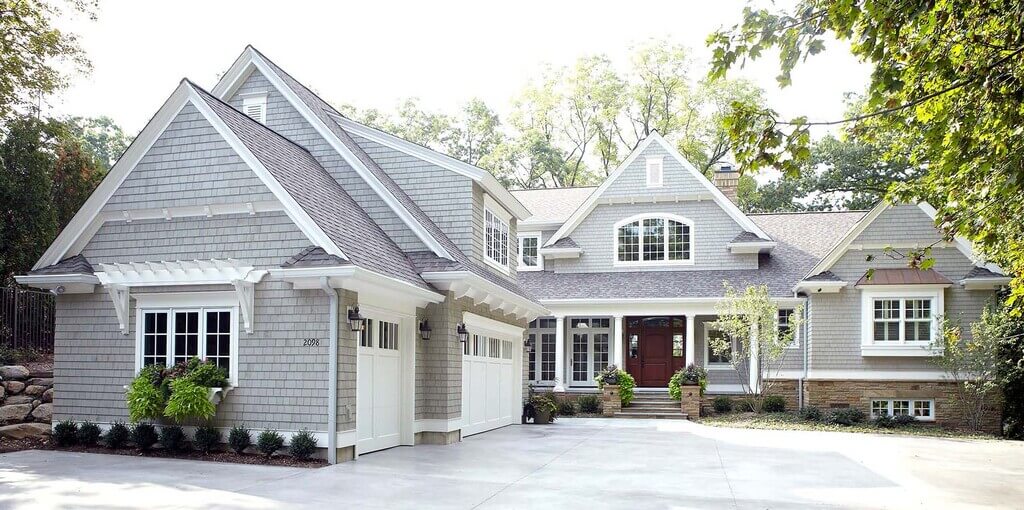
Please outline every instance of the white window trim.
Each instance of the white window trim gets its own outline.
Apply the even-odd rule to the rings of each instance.
[[[262,124],[266,124],[266,119],[268,104],[267,98],[268,94],[265,92],[261,92],[257,93],[253,93],[245,95],[242,95],[243,100],[242,113],[248,116],[247,109],[250,105],[259,105],[261,108],[259,119],[254,119]]]
[[[710,333],[713,331],[720,331],[719,329],[709,326],[709,323],[704,323],[704,343],[705,347],[704,351],[704,367],[708,370],[732,370],[735,368],[731,362],[720,362],[712,363],[709,361],[711,352],[710,345]],[[732,339],[732,347],[733,353],[737,352],[739,347],[737,339]]]
[[[543,367],[542,348],[543,340],[542,335],[547,334],[555,335],[557,343],[557,325],[547,328],[529,328],[526,333],[535,335],[534,352],[534,373],[536,378],[528,380],[535,384],[544,386],[551,385],[555,383],[554,379],[543,379]],[[524,363],[529,363],[529,358],[527,355]],[[557,367],[555,370],[555,378],[557,378]],[[554,345],[552,349],[558,349]],[[551,355],[554,356],[554,350]]]
[[[869,414],[872,419],[877,417],[873,411],[873,403],[877,401],[882,401],[886,402],[886,412],[889,417],[894,417],[893,410],[894,408],[893,401],[909,401],[909,406],[910,416],[912,416],[918,421],[924,421],[928,422],[935,421],[935,400],[931,398],[901,398],[897,397],[889,398],[873,398],[869,398]],[[930,410],[929,416],[925,417],[913,416],[916,402],[928,402]]]
[[[518,239],[517,243],[518,247],[517,252],[517,271],[542,271],[544,268],[544,262],[543,257],[540,252],[542,245],[542,234],[539,232],[526,232],[518,234]],[[523,239],[535,238],[537,241],[537,266],[529,266],[525,265],[522,257],[523,249]]]
[[[519,254],[512,255],[508,254],[513,237],[512,222],[512,215],[493,199],[488,194],[484,194],[484,206],[483,217],[484,223],[482,233],[483,258],[484,262],[505,274],[509,274],[511,262]],[[506,251],[506,257],[509,262],[504,264],[488,255],[487,236],[487,217],[488,213],[504,223],[507,230]]]
[[[144,342],[144,312],[162,312],[168,314],[167,344],[167,360],[173,359],[174,311],[200,311],[199,338],[199,358],[205,359],[206,342],[205,337],[205,312],[210,311],[229,311],[231,315],[230,350],[230,374],[228,380],[229,386],[237,387],[239,383],[238,362],[238,332],[241,326],[239,319],[239,310],[237,298],[232,301],[227,295],[234,296],[234,293],[216,292],[207,293],[181,293],[140,295],[136,296],[136,330],[135,353],[135,374],[143,368]]]
[[[612,233],[613,241],[612,257],[613,267],[641,267],[664,266],[693,266],[696,257],[695,228],[694,221],[685,217],[669,213],[647,213],[635,215],[621,220],[614,224]],[[660,219],[665,220],[664,247],[665,260],[654,260],[646,261],[642,260],[643,255],[643,223],[644,219]],[[684,260],[667,260],[669,245],[668,220],[679,222],[689,226],[690,236],[690,243],[689,258]],[[619,249],[619,242],[618,229],[624,225],[640,221],[639,246],[639,255],[641,260],[635,261],[619,261],[618,257]]]
[[[800,331],[802,327],[795,329],[793,336],[793,341],[784,348],[786,349],[800,349],[800,340],[801,338]],[[791,308],[781,307],[777,310],[780,312],[783,310],[791,310],[792,312],[789,325],[792,330],[792,315],[796,315],[796,308]]]
[[[664,180],[664,166],[662,157],[648,157],[646,160],[646,187],[651,188],[662,187]],[[652,179],[652,169],[656,164],[659,169],[657,180]]]
[[[566,338],[568,345],[567,354],[568,382],[570,386],[582,387],[598,386],[593,371],[596,356],[595,343],[595,334],[608,334],[608,365],[614,364],[612,349],[614,340],[613,335],[614,318],[600,316],[574,317],[569,320],[568,334]],[[587,334],[587,365],[589,369],[585,380],[575,380],[574,350],[574,334]],[[572,327],[570,322],[574,319],[609,319],[609,327],[605,328],[587,327]]]
[[[861,288],[861,356],[938,356],[943,353],[936,341],[940,338],[939,319],[944,312],[944,286],[904,285],[896,285],[877,288]],[[932,300],[931,317],[931,341],[905,341],[904,304],[905,299],[928,299]],[[899,341],[875,342],[873,337],[874,327],[874,303],[875,299],[900,299],[900,314]]]

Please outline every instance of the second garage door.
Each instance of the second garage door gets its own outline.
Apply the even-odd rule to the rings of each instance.
[[[512,341],[474,334],[464,346],[463,358],[462,413],[462,436],[471,435],[514,423],[518,418],[518,389],[521,384],[521,377],[515,377],[514,365],[518,356],[514,350],[518,344]]]

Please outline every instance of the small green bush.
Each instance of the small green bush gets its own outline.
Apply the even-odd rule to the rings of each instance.
[[[317,445],[317,441],[313,435],[307,430],[303,429],[292,437],[289,446],[289,453],[295,458],[301,460],[306,460],[316,451]]]
[[[558,403],[558,408],[559,415],[566,416],[573,416],[577,414],[577,408],[576,403],[570,400],[563,400]]]
[[[202,453],[206,454],[213,450],[220,443],[221,437],[221,433],[217,428],[209,426],[204,426],[198,428],[194,434],[193,441],[193,446]]]
[[[74,422],[70,420],[64,420],[57,423],[53,429],[52,436],[57,445],[61,447],[67,447],[75,444],[77,440],[78,425]]]
[[[781,396],[777,395],[769,395],[764,398],[762,404],[762,410],[767,413],[771,413],[784,412],[786,407],[785,399]]]
[[[599,413],[601,410],[600,398],[595,395],[582,395],[577,400],[577,404],[581,413],[586,413],[590,414]]]
[[[917,420],[914,416],[910,415],[898,415],[893,418],[894,425],[901,427],[910,425],[915,424]]]
[[[159,439],[158,433],[153,425],[148,423],[137,423],[131,430],[131,441],[142,451],[148,451]]]
[[[186,437],[184,432],[180,426],[165,426],[161,428],[159,435],[159,442],[164,449],[169,452],[177,452],[183,450],[186,445]]]
[[[121,448],[129,440],[130,432],[129,428],[123,422],[114,422],[105,435],[104,440],[108,447],[114,449]]]
[[[892,417],[888,415],[879,415],[873,419],[873,424],[878,428],[888,429],[895,428],[896,424]]]
[[[179,422],[189,418],[210,419],[216,414],[216,406],[208,399],[208,388],[197,384],[188,378],[180,378],[171,381],[171,396],[167,401],[163,414]]]
[[[284,439],[278,432],[267,429],[260,433],[257,438],[257,449],[267,457],[270,457],[284,446]]]
[[[163,414],[167,398],[156,382],[160,380],[163,369],[162,365],[150,365],[143,368],[131,383],[126,391],[126,402],[129,413],[129,418],[134,424],[144,420],[159,419]]]
[[[800,418],[806,421],[820,421],[824,418],[822,411],[818,408],[814,406],[806,406],[800,410],[799,413]]]
[[[97,445],[102,433],[98,425],[88,421],[86,421],[79,426],[77,433],[77,442],[84,446],[91,447]]]
[[[45,352],[29,348],[16,348],[5,345],[0,345],[0,366],[13,365],[20,365],[31,362],[40,360]]]
[[[252,440],[250,430],[241,425],[237,425],[229,431],[228,441],[228,445],[231,450],[238,454],[243,454],[245,450],[252,445]]]
[[[716,413],[727,413],[732,411],[733,407],[733,403],[731,398],[727,396],[717,396],[713,401],[713,407]]]
[[[848,426],[863,422],[866,417],[865,413],[859,409],[855,408],[841,408],[833,411],[828,415],[827,422],[830,424]]]
[[[598,373],[596,378],[600,389],[606,384],[619,386],[620,400],[623,407],[628,406],[632,401],[634,397],[635,380],[629,373],[622,370],[613,365],[608,365],[605,369]]]

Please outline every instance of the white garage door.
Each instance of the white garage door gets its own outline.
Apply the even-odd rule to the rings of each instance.
[[[400,445],[401,436],[400,410],[401,394],[401,358],[399,336],[399,325],[393,322],[368,320],[365,329],[360,339],[357,386],[358,397],[357,412],[357,425],[358,441],[356,447],[357,454],[366,453]]]
[[[513,351],[520,343],[479,335],[472,335],[469,342],[465,343],[463,356],[462,419],[462,436],[471,435],[514,423],[519,419],[518,388],[521,384],[521,378],[514,377],[514,361],[520,357]]]

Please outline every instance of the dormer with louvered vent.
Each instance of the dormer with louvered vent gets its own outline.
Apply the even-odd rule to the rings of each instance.
[[[251,118],[263,124],[266,122],[267,97],[267,93],[260,93],[258,94],[248,95],[243,99],[242,112]]]

